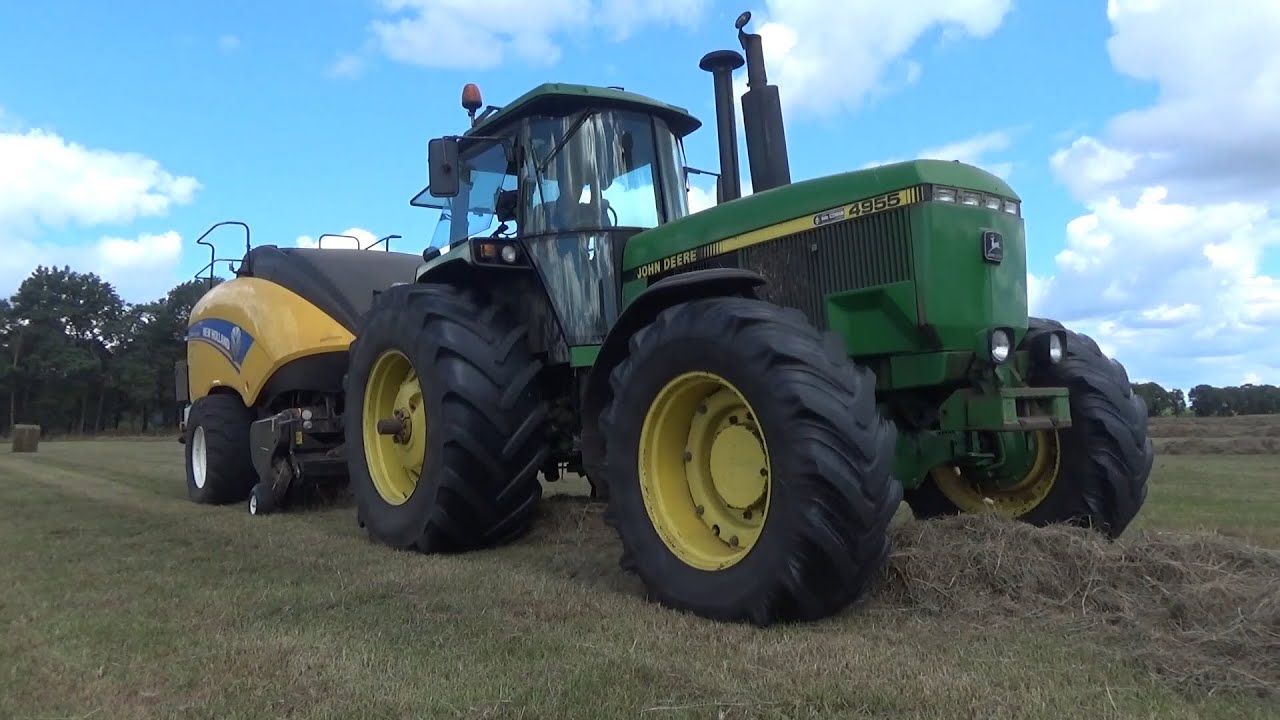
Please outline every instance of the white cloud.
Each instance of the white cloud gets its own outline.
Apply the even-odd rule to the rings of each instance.
[[[305,235],[300,236],[295,240],[297,247],[314,248],[320,247],[322,241],[324,249],[336,248],[355,249],[367,247],[380,238],[372,232],[358,227],[352,227],[338,233],[333,233],[339,237],[325,237]],[[386,242],[374,249],[386,251]]]
[[[169,231],[158,234],[143,233],[135,237],[104,236],[89,244],[77,246],[38,243],[9,237],[5,252],[0,254],[0,296],[7,297],[40,265],[59,267],[68,266],[79,272],[93,272],[114,286],[126,302],[142,302],[159,298],[173,286],[186,278],[178,277],[177,272],[183,249],[183,238],[177,231]]]
[[[710,189],[691,183],[687,194],[690,213],[695,213],[713,207],[717,204],[716,199],[716,193],[714,183]]]
[[[56,242],[41,236],[46,230],[76,226],[123,225],[139,219],[163,216],[176,206],[190,203],[201,186],[195,178],[171,173],[157,161],[137,153],[85,147],[46,129],[26,128],[15,116],[0,111],[0,230],[4,251],[0,256],[0,296],[10,295],[37,266],[69,266],[80,272],[95,272],[116,286],[122,297],[130,301],[146,301],[163,294],[180,279],[175,275],[182,250],[182,238],[177,232],[145,233],[114,232],[85,243]]]
[[[1008,181],[1015,165],[1010,161],[991,161],[989,155],[1002,153],[1010,149],[1013,143],[1013,130],[997,130],[930,148],[921,149],[913,159],[933,159],[949,161],[957,161],[976,166]],[[865,169],[903,161],[907,158],[892,158],[892,159],[872,161],[863,165],[860,169]]]
[[[1196,206],[1169,202],[1164,188],[1152,188],[1131,206],[1113,198],[1091,204],[1090,211],[1068,224],[1066,247],[1057,255],[1055,272],[1049,279],[1035,278],[1031,284],[1032,310],[1097,334],[1095,338],[1113,348],[1131,371],[1164,383],[1186,386],[1199,382],[1230,383],[1246,372],[1266,372],[1280,382],[1280,281],[1259,273],[1263,253],[1280,245],[1280,219],[1271,215],[1264,204],[1235,202]],[[1187,367],[1188,358],[1221,357],[1214,367]]]
[[[1153,82],[1159,90],[1155,104],[1118,115],[1107,123],[1100,139],[1085,135],[1055,157],[1054,166],[1060,177],[1083,199],[1123,193],[1135,194],[1148,185],[1159,184],[1169,188],[1171,197],[1180,200],[1214,200],[1264,193],[1273,199],[1280,197],[1280,69],[1280,4],[1271,0],[1238,0],[1226,14],[1218,6],[1196,0],[1109,0],[1107,11],[1114,32],[1107,45],[1114,68],[1132,78]]]
[[[137,218],[163,215],[175,206],[189,203],[201,186],[194,177],[173,175],[156,161],[136,153],[87,148],[45,130],[33,129],[22,132],[0,132],[0,158],[4,158],[3,170],[0,174],[0,226],[22,234],[31,234],[38,225],[63,226],[68,223],[87,225],[129,222]]]
[[[329,66],[329,74],[334,77],[349,78],[358,77],[363,71],[365,67],[365,60],[359,55],[352,53],[343,53]]]
[[[1098,334],[1098,339],[1115,349],[1132,374],[1185,388],[1200,382],[1235,384],[1244,376],[1280,383],[1280,280],[1264,271],[1264,259],[1280,245],[1280,85],[1280,3],[1239,2],[1225,15],[1210,5],[1184,0],[1110,0],[1107,11],[1114,32],[1107,45],[1116,70],[1131,77],[1154,82],[1159,90],[1154,105],[1112,117],[1100,137],[1082,135],[1050,157],[1050,168],[1089,210],[1067,226],[1067,247],[1058,254],[1052,278],[1037,278],[1042,312]]]
[[[911,3],[887,3],[868,0],[848,0],[836,3],[820,0],[765,0],[766,9],[754,14],[749,28],[761,35],[770,82],[783,87],[782,100],[787,108],[826,116],[857,107],[870,96],[887,91],[892,84],[907,85],[917,83],[923,71],[921,63],[903,59],[928,31],[943,29],[945,40],[953,42],[965,36],[983,38],[993,35],[1012,7],[1012,0],[921,0]],[[745,67],[735,82],[739,96],[745,89]],[[832,68],[839,68],[838,82],[833,82]]]
[[[613,41],[622,41],[645,25],[689,27],[701,19],[707,5],[706,0],[655,0],[643,4],[627,0],[547,0],[538,4],[518,0],[491,0],[482,4],[465,0],[381,0],[380,4],[389,17],[373,21],[371,28],[383,52],[394,61],[431,68],[492,69],[511,59],[528,64],[553,65],[560,59],[559,38],[597,29],[605,30]]]

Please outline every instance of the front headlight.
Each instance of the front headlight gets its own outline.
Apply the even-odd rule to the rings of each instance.
[[[1036,336],[1030,343],[1033,359],[1037,364],[1048,365],[1055,365],[1061,362],[1065,356],[1066,335],[1064,331],[1054,330]]]
[[[1011,350],[1011,339],[1009,333],[1003,329],[997,328],[990,333],[990,355],[992,360],[998,364],[1005,362],[1009,357]]]
[[[1056,364],[1062,360],[1063,354],[1063,342],[1061,336],[1055,333],[1050,336],[1048,351],[1048,357],[1051,363]]]
[[[973,207],[979,207],[1016,216],[1020,214],[1020,201],[1005,198],[999,195],[958,188],[939,185],[933,185],[931,191],[931,199],[939,202],[956,203]]]

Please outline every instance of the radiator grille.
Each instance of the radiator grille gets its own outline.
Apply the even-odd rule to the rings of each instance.
[[[863,288],[909,280],[913,277],[908,208],[902,208],[858,219],[815,228],[739,251],[737,266],[756,271],[768,281],[760,291],[762,297],[774,303],[799,309],[816,325],[826,329],[823,295],[833,292]]]

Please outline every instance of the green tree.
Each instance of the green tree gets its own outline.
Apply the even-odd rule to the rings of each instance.
[[[90,411],[94,412],[93,428],[99,428],[104,410],[108,362],[112,349],[119,339],[114,334],[124,314],[124,304],[112,286],[93,273],[78,273],[65,266],[61,269],[39,266],[20,286],[11,299],[11,311],[21,326],[14,380],[28,403],[17,403],[29,415],[37,416],[42,424],[83,432],[89,427]]]

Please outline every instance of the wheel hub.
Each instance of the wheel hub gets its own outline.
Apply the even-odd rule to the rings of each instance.
[[[417,375],[408,359],[399,352],[390,351],[378,358],[370,372],[364,401],[366,461],[375,487],[384,500],[393,504],[402,504],[412,493],[421,474],[425,459],[427,421],[425,412],[423,391]]]
[[[767,483],[767,473],[763,448],[759,438],[752,430],[741,424],[733,424],[719,431],[713,443],[710,456],[710,470],[714,488],[724,504],[733,509],[744,510],[760,502],[763,498]]]
[[[207,449],[204,426],[197,426],[193,432],[191,448],[191,459],[193,482],[197,489],[202,489],[206,481],[207,469]]]
[[[763,435],[745,398],[727,381],[711,373],[690,372],[673,379],[656,395],[641,430],[640,476],[645,504],[654,527],[669,549],[685,563],[703,570],[719,570],[734,564],[751,550],[763,529],[769,503],[770,477],[768,454]]]

